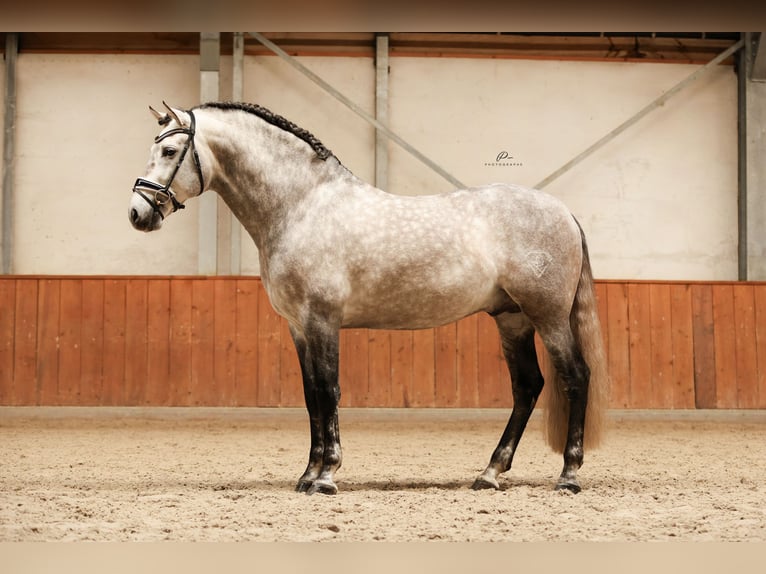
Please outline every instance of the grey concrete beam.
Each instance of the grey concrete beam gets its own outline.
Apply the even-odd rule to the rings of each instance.
[[[758,40],[754,43],[756,44],[753,51],[753,61],[749,76],[751,81],[766,82],[766,33],[760,31]]]
[[[198,199],[199,204],[198,219],[198,273],[202,275],[215,275],[218,270],[217,262],[218,258],[218,195],[211,193],[204,193]],[[219,98],[220,38],[220,33],[200,33],[200,98],[202,102],[214,101]]]
[[[377,121],[384,125],[388,125],[389,91],[389,40],[388,35],[376,35],[376,56],[375,60],[376,74],[375,108]],[[375,186],[385,191],[388,187],[388,168],[389,164],[388,139],[382,131],[376,129],[375,156]]]
[[[18,52],[18,34],[9,32],[6,36],[5,57],[4,129],[3,140],[2,177],[2,217],[1,221],[2,229],[0,235],[2,246],[0,253],[2,260],[2,274],[12,273],[13,267],[13,252],[12,248],[13,238],[13,207],[15,174],[14,165],[15,156],[16,110],[16,67]]]

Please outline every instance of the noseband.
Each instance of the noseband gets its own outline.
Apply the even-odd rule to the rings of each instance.
[[[193,158],[200,184],[200,196],[204,190],[204,181],[198,154],[194,145],[195,125],[195,116],[189,109],[190,127],[172,129],[157,136],[154,141],[158,143],[168,137],[179,133],[186,134],[187,138],[172,174],[164,186],[157,182],[143,178],[137,178],[132,191],[139,194],[152,208],[154,212],[164,219],[161,207],[170,201],[173,207],[172,212],[186,207],[177,200],[174,193],[170,188],[174,179],[184,160],[186,154],[191,146]],[[170,120],[167,116],[160,123],[167,124]]]

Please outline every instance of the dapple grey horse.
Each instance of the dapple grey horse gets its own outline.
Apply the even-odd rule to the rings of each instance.
[[[535,349],[534,335],[537,331],[547,352],[550,393],[547,432],[550,445],[564,456],[564,466],[555,488],[579,492],[577,473],[583,462],[584,440],[595,446],[599,438],[607,385],[603,347],[587,247],[583,231],[569,210],[552,195],[515,185],[494,184],[440,194],[406,197],[387,193],[358,179],[311,133],[258,105],[218,102],[183,111],[166,105],[166,114],[150,108],[162,128],[151,149],[145,175],[135,181],[129,209],[130,222],[137,230],[154,231],[189,199],[211,189],[220,195],[258,246],[263,285],[275,310],[287,320],[300,362],[311,437],[308,466],[296,485],[298,492],[336,494],[334,476],[342,461],[338,421],[339,384],[338,378],[340,328],[421,329],[449,323],[480,311],[494,316],[512,380],[513,408],[506,428],[483,473],[474,481],[473,488],[499,488],[498,475],[510,469],[514,453],[544,384]]]

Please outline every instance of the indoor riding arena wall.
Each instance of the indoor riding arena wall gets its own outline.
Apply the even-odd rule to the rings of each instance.
[[[0,405],[201,406],[295,407],[304,405],[299,367],[286,322],[274,313],[258,277],[45,277],[14,276],[0,278]],[[766,283],[597,281],[596,286],[611,379],[612,409],[766,409]],[[439,328],[413,331],[344,330],[341,335],[340,381],[343,407],[511,407],[510,383],[493,320],[482,313]]]
[[[230,405],[295,406],[303,404],[297,359],[284,322],[272,311],[258,278],[258,251],[243,232],[239,276],[198,276],[199,201],[169,218],[158,233],[142,234],[132,229],[127,215],[131,184],[142,173],[157,126],[146,106],[199,104],[200,60],[197,46],[180,49],[169,36],[154,38],[160,49],[121,48],[69,46],[29,48],[46,35],[21,35],[17,71],[12,242],[12,274],[0,278],[0,405]],[[612,408],[765,408],[766,344],[764,284],[737,280],[737,75],[729,58],[545,188],[568,204],[588,236],[612,380]],[[532,186],[700,67],[706,58],[692,62],[624,61],[408,53],[392,49],[389,61],[389,127],[468,185],[502,181]],[[341,339],[342,404],[349,406],[509,406],[510,386],[491,318],[479,315],[445,327],[415,332],[345,331]],[[262,104],[316,134],[359,178],[374,180],[375,130],[281,60],[249,45],[244,57],[243,100]],[[298,60],[373,115],[375,111],[375,60],[370,53],[298,54]],[[451,186],[394,144],[389,144],[388,191],[403,194],[437,193]],[[231,98],[232,55],[220,58],[220,99]],[[229,232],[219,217],[219,240]]]

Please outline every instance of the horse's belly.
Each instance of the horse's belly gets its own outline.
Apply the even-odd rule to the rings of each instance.
[[[400,286],[399,288],[363,290],[352,295],[344,305],[342,326],[350,328],[401,329],[423,329],[446,324],[482,310],[491,311],[498,297],[489,286],[472,284],[455,287],[428,288],[428,286]]]

